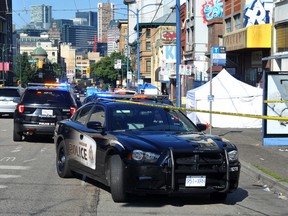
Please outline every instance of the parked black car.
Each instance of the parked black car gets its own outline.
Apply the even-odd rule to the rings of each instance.
[[[72,118],[58,122],[55,129],[54,140],[56,151],[56,164],[58,175],[63,178],[70,177],[76,172],[96,180],[110,187],[113,200],[117,202],[126,202],[129,194],[165,194],[170,195],[208,193],[213,198],[225,199],[228,193],[237,189],[239,180],[240,166],[237,147],[229,141],[217,136],[207,135],[200,131],[205,129],[204,125],[195,126],[186,115],[172,106],[162,102],[152,103],[145,99],[140,103],[99,99],[84,105],[76,111]]]
[[[14,113],[14,118],[13,141],[21,141],[23,137],[35,135],[48,135],[53,136],[56,123],[61,120],[65,119],[69,119],[77,109],[77,104],[73,95],[69,89],[61,87],[49,86],[30,86],[25,89],[22,95],[16,109]]]

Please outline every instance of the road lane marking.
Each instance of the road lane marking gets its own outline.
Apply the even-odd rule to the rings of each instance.
[[[13,170],[27,170],[31,168],[32,167],[26,166],[14,166],[4,165],[0,165],[0,169]]]
[[[13,162],[16,158],[17,157],[3,157],[0,161],[4,161],[8,162],[9,161]]]
[[[4,175],[0,175],[0,179],[4,179],[13,178],[18,178],[22,177],[19,175],[8,175],[2,174]]]
[[[3,189],[9,187],[5,185],[0,185],[0,189]]]
[[[23,161],[25,163],[30,162],[38,159],[35,158],[33,159],[31,159]]]
[[[20,147],[17,147],[13,150],[10,152],[13,153],[18,152],[22,150],[23,147],[19,146]]]

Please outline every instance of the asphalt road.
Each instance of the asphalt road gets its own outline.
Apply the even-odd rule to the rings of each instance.
[[[55,165],[55,150],[52,139],[40,138],[27,142],[12,142],[13,120],[10,118],[0,118],[0,216],[25,215],[51,215],[56,216],[75,215],[98,215],[120,216],[134,215],[196,215],[269,215],[278,216],[287,215],[287,208],[288,200],[270,191],[248,176],[243,173],[241,173],[239,190],[229,195],[225,203],[218,203],[212,202],[205,196],[183,197],[150,196],[146,197],[136,197],[129,203],[114,203],[108,189],[94,181],[81,176],[71,179],[62,179],[57,176]]]

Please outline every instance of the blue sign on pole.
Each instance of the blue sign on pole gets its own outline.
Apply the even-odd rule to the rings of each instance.
[[[220,46],[214,46],[216,47],[212,47],[212,52],[213,66],[225,66],[226,64],[226,47]]]

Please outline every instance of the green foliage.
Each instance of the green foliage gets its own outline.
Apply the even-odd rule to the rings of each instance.
[[[31,67],[31,63],[28,62],[29,57],[27,53],[25,51],[25,53],[17,55],[16,70],[16,75],[18,80],[22,79],[21,80],[21,82],[22,84],[28,82],[32,68]]]
[[[121,75],[122,71],[126,71],[126,60],[125,56],[121,55],[122,54],[118,52],[114,52],[109,56],[107,56],[100,59],[101,60],[95,63],[96,64],[91,65],[91,77],[94,77],[105,85],[110,85],[113,87],[117,86],[116,85],[116,81],[118,77],[118,75]],[[118,59],[122,59],[122,68],[119,70],[114,69],[114,61]],[[126,72],[125,75],[126,77]]]
[[[24,53],[22,54],[17,55],[16,70],[16,76],[19,81],[21,77],[21,82],[23,86],[29,82],[55,82],[57,77],[59,79],[62,75],[62,70],[61,65],[54,63],[53,64],[49,63],[44,63],[42,69],[38,69],[38,67],[37,63],[30,63],[28,60],[32,58],[26,53]],[[39,73],[42,73],[43,77],[39,77]]]

